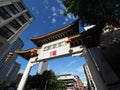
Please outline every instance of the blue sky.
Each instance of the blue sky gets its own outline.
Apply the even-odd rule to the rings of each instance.
[[[34,17],[34,20],[26,30],[20,36],[24,43],[24,47],[22,48],[23,50],[31,48],[36,47],[29,39],[31,37],[35,37],[43,35],[56,30],[60,28],[62,28],[67,25],[74,21],[76,18],[70,14],[66,16],[63,16],[63,12],[65,9],[65,7],[61,4],[60,0],[23,0],[23,1],[30,11]],[[70,73],[73,74],[78,75],[83,82],[87,81],[86,80],[83,68],[83,64],[85,64],[85,59],[82,57],[76,57],[68,56],[70,57],[65,57],[52,60],[48,61],[49,65],[50,65],[50,69],[56,73],[57,74],[66,74]],[[21,65],[21,69],[19,70],[25,70],[25,68],[28,62],[24,59],[21,57],[20,56],[17,60]],[[35,65],[32,69],[30,73],[32,75],[36,74],[37,69],[38,67],[38,65]]]

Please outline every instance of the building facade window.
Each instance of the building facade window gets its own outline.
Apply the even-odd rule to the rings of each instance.
[[[11,17],[11,15],[2,7],[0,7],[0,15],[3,19],[7,19]]]
[[[17,30],[22,26],[15,20],[13,20],[13,21],[9,23],[9,24]]]
[[[6,26],[4,26],[0,28],[0,35],[7,39],[8,39],[14,34],[11,30],[10,32],[10,28],[9,30]]]
[[[27,12],[26,11],[26,15],[30,18],[33,17]]]
[[[19,13],[19,12],[16,7],[12,4],[10,5],[8,5],[8,7],[13,14],[15,14]]]
[[[17,3],[22,10],[25,10],[25,8],[21,2],[17,2]]]
[[[23,23],[21,24],[24,24],[28,21],[23,17],[25,16],[21,16],[17,18]]]

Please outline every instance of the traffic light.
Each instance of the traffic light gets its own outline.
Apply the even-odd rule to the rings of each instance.
[[[30,52],[30,56],[33,56],[37,54],[37,50],[33,49],[31,49]]]
[[[5,60],[5,61],[9,61],[10,59],[13,55],[13,53],[11,52],[9,52]]]

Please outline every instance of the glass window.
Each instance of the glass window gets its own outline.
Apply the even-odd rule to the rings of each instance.
[[[30,18],[33,17],[27,12],[26,11],[26,15]]]
[[[3,19],[7,19],[11,17],[11,15],[2,7],[0,7],[0,15]]]
[[[15,6],[11,4],[12,5],[8,5],[8,7],[13,14],[15,14],[19,13],[19,12]]]
[[[17,2],[17,3],[22,10],[25,10],[25,8],[21,2]]]
[[[11,21],[13,22],[10,22],[11,27],[12,26],[17,30],[22,26],[15,20]]]
[[[0,28],[0,35],[7,39],[11,37],[14,33],[11,31],[5,26],[4,26]]]
[[[18,17],[18,19],[24,24],[28,21],[22,16]]]

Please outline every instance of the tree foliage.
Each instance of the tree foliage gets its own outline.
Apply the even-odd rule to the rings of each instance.
[[[6,82],[6,80],[0,80],[0,86],[4,86]]]
[[[84,23],[93,24],[97,24],[101,22],[103,22],[103,23],[108,21],[110,20],[114,20],[119,21],[120,19],[120,0],[62,0],[63,5],[66,7],[66,12],[65,10],[64,15],[68,15],[66,14],[71,13],[76,17],[79,17],[81,21],[81,24],[86,24]]]
[[[49,71],[44,71],[42,75],[38,75],[30,76],[29,77],[27,81],[26,86],[25,85],[26,90],[32,89],[45,90],[46,87],[46,90],[63,90],[64,86],[63,88],[64,83],[60,80],[57,80],[57,78],[54,73],[55,72]]]

